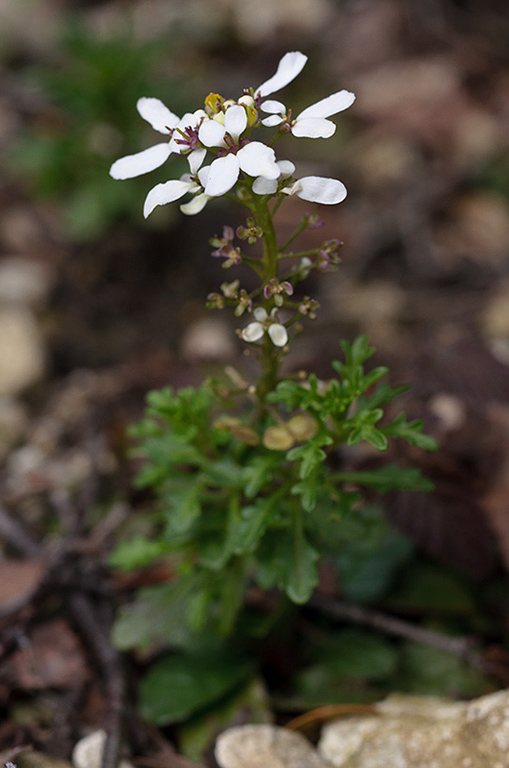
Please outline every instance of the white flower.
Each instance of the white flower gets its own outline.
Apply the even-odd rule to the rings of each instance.
[[[202,210],[210,198],[204,191],[210,166],[199,169],[206,153],[206,149],[192,151],[188,156],[191,174],[185,174],[178,180],[172,180],[158,184],[150,190],[146,198],[144,206],[144,217],[148,217],[155,207],[176,201],[188,193],[192,193],[195,197],[188,203],[180,206],[182,212],[192,216]]]
[[[170,111],[158,98],[139,98],[136,106],[139,113],[155,130],[170,137],[166,142],[160,143],[132,155],[126,156],[114,162],[110,169],[110,174],[113,178],[121,180],[135,177],[149,172],[161,166],[172,153],[180,154],[183,148],[186,148],[185,141],[182,135],[188,129],[196,129],[199,121],[203,119],[204,111],[199,109],[194,113],[187,113],[181,118]]]
[[[284,325],[274,322],[270,322],[270,318],[273,318],[276,312],[276,308],[272,311],[270,317],[264,308],[259,307],[254,310],[253,314],[255,318],[254,322],[248,324],[241,332],[241,338],[248,342],[254,342],[260,340],[266,330],[275,346],[284,347],[288,340],[288,334]]]
[[[289,122],[291,132],[295,137],[328,138],[332,136],[336,129],[336,125],[327,118],[350,107],[355,99],[355,95],[347,90],[342,90],[325,98],[305,109],[293,120]],[[265,112],[270,113],[271,116],[261,121],[264,126],[272,127],[288,121],[287,110],[284,104],[274,99],[261,103],[261,109]]]

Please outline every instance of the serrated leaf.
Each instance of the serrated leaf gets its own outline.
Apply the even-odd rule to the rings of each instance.
[[[394,437],[398,437],[404,439],[410,444],[421,448],[425,450],[434,451],[438,450],[439,446],[438,442],[432,437],[423,433],[424,423],[420,418],[411,422],[407,422],[406,414],[400,413],[396,418],[389,426],[384,428],[385,434]]]
[[[301,460],[299,471],[299,477],[303,480],[307,478],[317,467],[323,463],[326,458],[326,454],[320,446],[333,444],[332,438],[323,435],[310,441],[306,444],[290,449],[287,453],[287,459],[291,461]]]
[[[317,502],[317,497],[319,489],[318,474],[316,471],[310,474],[307,478],[292,486],[291,491],[292,494],[300,496],[303,509],[307,512],[314,510]]]

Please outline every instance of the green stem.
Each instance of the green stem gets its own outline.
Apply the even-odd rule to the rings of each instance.
[[[272,279],[277,277],[279,252],[276,233],[273,220],[273,215],[268,206],[266,198],[262,197],[257,199],[253,198],[252,208],[257,224],[262,228],[263,256],[261,262],[261,269],[262,285],[266,286]],[[262,374],[257,387],[257,391],[260,403],[264,403],[267,393],[275,388],[278,380],[281,352],[277,352],[269,336],[265,333],[261,350],[261,360]],[[271,299],[264,299],[264,307],[268,313],[271,308]]]
[[[303,232],[308,228],[308,216],[306,215],[301,222],[280,249],[283,254],[292,242]]]

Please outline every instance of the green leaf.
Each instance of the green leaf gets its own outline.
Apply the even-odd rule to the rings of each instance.
[[[148,648],[154,643],[161,643],[165,645],[185,646],[190,642],[191,634],[186,622],[186,616],[190,599],[199,587],[199,579],[193,574],[172,583],[147,587],[138,591],[136,600],[120,609],[113,629],[113,642],[118,649],[125,650],[136,648]]]
[[[201,716],[196,716],[191,721],[178,726],[177,736],[180,749],[185,757],[196,762],[204,762],[206,754],[218,733],[241,722],[247,721],[251,724],[271,723],[273,718],[269,697],[262,679],[255,678],[237,694],[214,706],[213,711],[208,712]]]
[[[210,483],[221,488],[236,489],[242,489],[244,485],[244,477],[243,468],[231,460],[225,459],[207,463],[202,470],[210,482]]]
[[[372,546],[363,551],[354,542],[338,557],[339,579],[346,597],[355,603],[368,604],[385,596],[401,566],[407,562],[413,551],[411,542],[397,531],[393,531],[387,526],[385,531],[380,531],[378,540],[373,541]]]
[[[333,440],[327,435],[322,435],[314,438],[305,444],[291,449],[287,452],[286,456],[289,461],[295,461],[300,460],[301,462],[299,469],[299,476],[301,480],[305,479],[320,465],[326,460],[326,454],[320,446],[332,444]]]
[[[228,520],[227,543],[228,551],[237,554],[249,553],[254,551],[265,531],[274,506],[277,502],[277,497],[272,496],[267,498],[260,497],[254,504],[240,508],[236,505],[231,507]]]
[[[388,441],[385,435],[375,427],[368,425],[361,424],[354,427],[350,433],[347,440],[347,445],[355,445],[363,440],[370,442],[378,451],[384,451],[388,449]]]
[[[319,558],[318,552],[310,545],[305,536],[300,514],[296,514],[291,528],[270,532],[264,537],[257,555],[257,580],[264,589],[276,586],[285,591],[291,600],[298,604],[303,604],[309,599],[318,581],[318,575],[316,563]]]
[[[377,450],[381,451],[385,451],[388,449],[389,445],[388,441],[384,434],[381,431],[374,427],[364,427],[362,432],[363,439],[372,444]]]
[[[335,676],[371,680],[383,680],[392,676],[398,664],[398,652],[393,644],[387,639],[366,631],[355,629],[345,629],[335,632],[331,632],[322,643],[319,658],[320,662],[328,668],[330,674]]]
[[[294,525],[294,533],[292,545],[292,550],[293,567],[290,572],[285,585],[285,590],[292,601],[298,604],[302,604],[309,600],[314,588],[318,583],[318,572],[316,567],[316,563],[319,559],[319,554],[309,543],[305,537],[300,516]]]
[[[247,680],[252,672],[252,666],[250,662],[235,653],[230,647],[215,647],[203,653],[179,653],[165,658],[153,666],[140,684],[140,708],[143,716],[160,727],[185,720],[189,716],[206,708]]]
[[[110,567],[119,568],[127,571],[145,567],[164,552],[166,551],[166,543],[160,540],[149,540],[139,535],[128,541],[121,542],[114,551],[109,560]]]
[[[272,472],[281,459],[272,455],[267,456],[255,456],[247,467],[244,468],[244,478],[245,482],[244,493],[248,499],[254,498],[264,486],[268,485],[272,479]]]
[[[463,660],[445,651],[426,646],[409,643],[403,647],[401,663],[401,671],[395,681],[397,689],[407,693],[416,693],[434,696],[444,696],[454,698],[470,698],[481,695],[489,690],[488,682],[477,669],[465,664]]]
[[[417,446],[425,450],[434,451],[438,450],[439,446],[438,442],[432,437],[422,433],[424,426],[424,422],[419,419],[409,423],[406,418],[406,414],[400,413],[390,425],[383,430],[386,435],[404,439],[411,445]]]
[[[291,491],[292,494],[300,496],[303,508],[306,512],[310,512],[315,509],[317,502],[318,494],[321,488],[319,473],[315,470],[304,480],[292,486]]]
[[[433,490],[434,484],[428,478],[424,477],[419,469],[411,468],[404,468],[391,464],[377,469],[334,473],[333,480],[342,483],[351,483],[362,486],[374,487],[378,492],[383,493],[392,490],[415,490],[428,491]]]
[[[180,488],[171,486],[170,492],[164,495],[163,501],[169,506],[165,513],[167,528],[167,536],[171,536],[173,532],[178,535],[184,533],[189,530],[195,521],[201,515],[201,497],[204,485],[204,480],[198,476],[190,476],[186,479],[185,475],[180,483],[184,486]]]

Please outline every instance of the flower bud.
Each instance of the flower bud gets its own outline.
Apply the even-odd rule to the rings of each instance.
[[[223,97],[218,94],[210,93],[205,100],[205,106],[206,112],[210,115],[216,115],[217,113],[222,111],[224,101]]]
[[[255,101],[252,96],[248,94],[244,94],[243,96],[239,98],[237,103],[246,107],[255,105]]]

